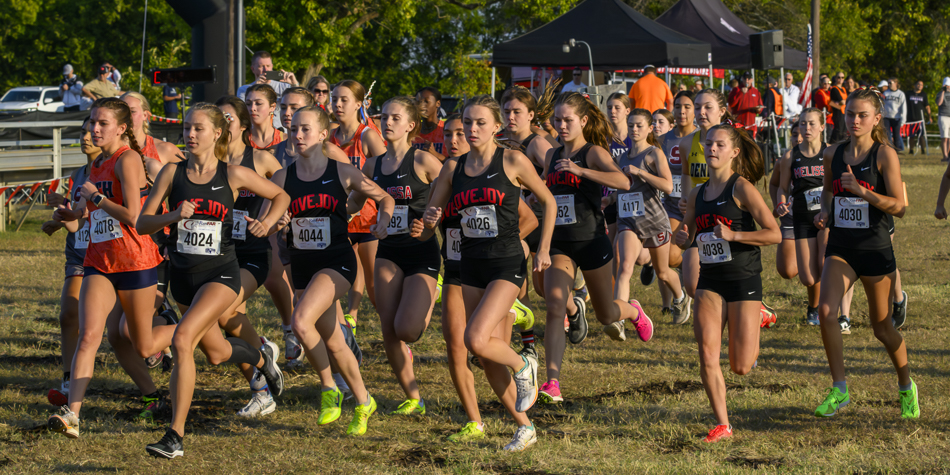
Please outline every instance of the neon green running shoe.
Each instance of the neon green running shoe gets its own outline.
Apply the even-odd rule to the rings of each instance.
[[[836,415],[838,411],[850,403],[850,397],[849,392],[842,393],[839,389],[832,387],[824,401],[815,411],[815,415],[818,417],[830,417]]]
[[[465,443],[483,439],[485,438],[484,425],[474,421],[470,421],[458,432],[449,436],[447,441],[455,443]]]
[[[341,408],[343,400],[343,395],[339,388],[335,387],[331,390],[322,392],[321,408],[318,419],[318,425],[325,425],[334,422],[341,416]]]
[[[516,315],[514,325],[519,326],[523,332],[533,328],[535,320],[534,314],[528,307],[524,305],[516,298],[511,309]]]
[[[354,338],[356,335],[356,331],[357,333],[356,327],[357,323],[356,318],[349,314],[345,314],[344,317],[345,321],[352,331]]]
[[[370,400],[369,406],[358,403],[354,411],[354,415],[347,429],[347,434],[351,436],[360,436],[366,433],[368,420],[370,416],[376,412],[377,408],[377,404],[372,396],[369,396]]]
[[[425,415],[426,411],[425,406],[423,401],[418,399],[408,399],[397,407],[397,409],[391,412],[390,415]]]
[[[918,393],[916,383],[912,380],[910,389],[906,391],[899,391],[899,397],[901,405],[901,416],[905,419],[917,419],[920,415],[920,411],[918,401]]]
[[[437,283],[436,296],[435,303],[440,304],[442,299],[442,292],[443,278],[441,274],[440,273],[437,277]]]

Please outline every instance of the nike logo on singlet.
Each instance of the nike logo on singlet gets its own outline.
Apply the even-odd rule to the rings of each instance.
[[[722,201],[724,202],[717,202],[717,205],[723,205],[727,203],[727,201]]]
[[[497,173],[493,174],[489,175],[488,174],[487,179],[491,179],[495,176],[499,174]]]
[[[222,279],[230,279],[233,277],[229,276],[221,276]]]
[[[866,171],[870,168],[868,167],[863,167],[865,168],[861,168],[861,171]]]
[[[434,271],[434,272],[438,270],[430,267],[428,267],[426,268],[430,271]]]
[[[401,179],[407,176],[408,176],[408,174],[400,175],[397,174],[397,179]]]
[[[515,276],[514,277],[518,279],[524,278],[522,276],[515,274]]]
[[[256,265],[251,263],[247,263],[246,265],[248,266],[252,266],[256,268],[258,268],[260,267]]]
[[[211,189],[213,191],[215,191],[223,188],[223,186],[216,187],[212,186]]]
[[[345,267],[341,266],[341,269],[345,271],[349,271],[350,270]]]
[[[333,180],[325,180],[327,181],[322,181],[322,184],[327,184],[333,182]]]

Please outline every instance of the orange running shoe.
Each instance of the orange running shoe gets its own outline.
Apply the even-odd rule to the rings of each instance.
[[[761,328],[771,328],[777,321],[777,315],[774,310],[774,309],[767,305],[763,302],[760,309],[761,321]]]
[[[732,437],[732,430],[731,425],[718,425],[713,428],[703,440],[706,443],[713,443],[717,442],[722,439]]]

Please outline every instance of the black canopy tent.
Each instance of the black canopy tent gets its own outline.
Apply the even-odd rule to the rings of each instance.
[[[530,66],[550,68],[590,65],[587,48],[580,46],[571,48],[569,53],[562,52],[562,45],[572,38],[588,43],[594,69],[614,71],[639,67],[648,64],[659,66],[708,66],[712,61],[710,45],[663,26],[647,18],[619,0],[586,0],[561,16],[538,28],[508,41],[495,45],[492,60],[494,66]]]
[[[751,69],[751,55],[749,35],[756,32],[736,16],[719,0],[681,0],[657,18],[656,22],[681,33],[686,33],[695,38],[707,42],[712,46],[713,62],[715,67],[727,69]],[[807,66],[807,56],[805,52],[786,47],[784,51],[784,69],[804,70]]]

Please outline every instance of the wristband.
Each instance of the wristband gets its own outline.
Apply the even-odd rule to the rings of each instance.
[[[92,197],[92,202],[98,207],[100,207],[102,201],[106,200],[105,199],[104,195],[98,193]]]

